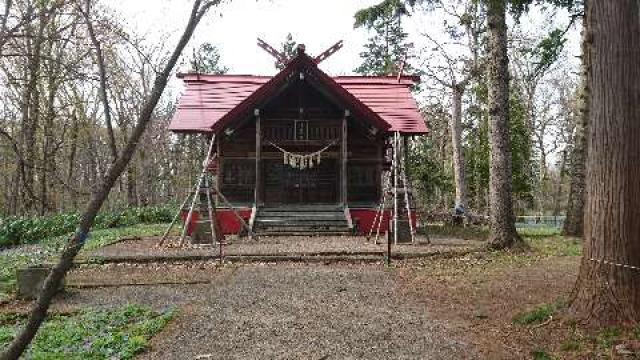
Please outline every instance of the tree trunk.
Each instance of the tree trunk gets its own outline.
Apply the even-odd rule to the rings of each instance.
[[[74,178],[74,167],[76,156],[77,151],[78,135],[79,130],[78,127],[78,121],[75,109],[72,116],[71,140],[70,148],[68,158],[68,165],[66,177],[66,182],[70,187],[75,188],[77,183]],[[71,204],[74,209],[78,208],[77,207],[77,197],[76,192],[72,191],[70,192],[71,198]]]
[[[27,323],[23,329],[0,356],[1,360],[17,360],[32,340],[45,318],[52,299],[66,273],[73,265],[73,260],[83,246],[99,210],[107,198],[113,185],[125,170],[135,151],[138,143],[152,117],[153,112],[162,94],[175,65],[201,19],[210,7],[219,1],[210,1],[203,4],[201,0],[195,0],[186,28],[162,71],[157,74],[151,93],[142,106],[136,125],[121,154],[108,170],[97,189],[92,195],[91,199],[82,215],[76,232],[65,247],[58,262],[45,281],[42,289],[30,313]]]
[[[118,154],[117,146],[112,123],[111,113],[107,91],[108,87],[106,69],[101,45],[95,33],[90,14],[91,14],[91,0],[86,0],[84,12],[81,10],[87,27],[88,33],[95,51],[95,60],[98,67],[100,84],[99,89],[100,98],[102,103],[105,121],[109,142],[109,147],[113,161],[117,160]]]
[[[585,239],[583,257],[577,282],[572,295],[571,307],[578,317],[598,326],[625,325],[640,321],[640,172],[638,165],[640,153],[640,86],[640,3],[636,0],[599,0],[589,2],[586,18],[593,42],[590,51],[591,69],[590,73],[591,89],[589,135],[589,150],[587,158],[587,193],[584,230]]]
[[[126,182],[126,191],[127,203],[129,207],[134,207],[138,206],[137,196],[136,175],[135,164],[131,164],[127,169]]]
[[[555,220],[560,214],[561,206],[561,199],[565,182],[566,176],[566,166],[567,152],[565,148],[562,153],[560,161],[560,165],[558,181],[556,185],[556,189],[555,193],[553,197],[553,211],[552,216],[553,214]]]
[[[451,140],[452,146],[454,177],[455,182],[456,206],[460,206],[466,209],[467,202],[466,197],[465,165],[462,144],[462,126],[461,121],[462,113],[462,97],[465,89],[457,84],[453,84],[452,89],[452,112],[450,122]]]
[[[522,240],[516,232],[512,198],[512,154],[509,130],[509,77],[507,47],[506,0],[488,0],[487,5],[488,47],[489,54],[488,75],[489,84],[488,91],[490,146],[490,234],[488,243],[491,248],[501,249],[521,244]]]
[[[589,74],[591,70],[590,52],[591,36],[588,22],[583,18],[582,49],[582,66],[581,77],[582,87],[580,97],[580,114],[577,120],[574,138],[573,150],[571,156],[571,179],[567,207],[566,218],[563,229],[563,235],[579,237],[583,236],[584,217],[585,191],[586,186],[585,182],[586,162],[588,151],[589,117],[590,99],[591,86]],[[587,9],[587,2],[585,2],[585,14]]]
[[[22,178],[23,182],[23,192],[22,199],[24,208],[27,212],[31,212],[35,207],[35,172],[37,148],[36,145],[38,124],[40,116],[40,100],[38,84],[40,78],[42,45],[44,41],[44,33],[48,18],[41,14],[38,18],[38,28],[35,34],[32,31],[31,23],[27,28],[27,37],[33,37],[33,43],[31,43],[31,39],[27,39],[27,45],[29,54],[26,66],[26,75],[28,80],[23,93],[22,104],[23,141],[22,148],[24,171]]]

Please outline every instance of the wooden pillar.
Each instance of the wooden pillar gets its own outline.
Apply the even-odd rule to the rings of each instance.
[[[399,132],[395,132],[394,135],[392,169],[393,167],[393,224],[393,240],[395,246],[398,242],[398,211],[399,207],[398,200],[398,179],[399,156],[399,151],[400,141]]]
[[[349,110],[345,110],[344,115],[342,122],[341,141],[341,160],[340,183],[340,188],[341,202],[343,206],[348,206],[347,181],[347,170],[348,152],[347,145],[348,135],[347,131],[348,127],[347,119],[350,114]]]
[[[402,135],[402,159],[405,172],[408,178],[409,176],[409,162],[410,164],[409,157],[409,137],[408,135],[404,135],[403,137]]]
[[[377,142],[377,150],[376,173],[376,187],[377,191],[376,198],[382,199],[384,183],[383,178],[383,165],[385,158],[385,150],[384,143]]]
[[[224,174],[223,171],[224,166],[223,165],[222,143],[224,136],[224,131],[220,131],[216,137],[216,149],[218,165],[218,171],[214,179],[215,185],[217,189],[222,189],[222,178]],[[217,191],[216,191],[214,200],[216,205],[220,203],[219,197]]]
[[[262,205],[263,198],[262,195],[262,188],[261,184],[262,180],[261,168],[262,170],[261,161],[261,123],[260,110],[255,108],[254,113],[256,120],[256,125],[255,154],[255,180],[254,199],[254,203],[256,207]]]

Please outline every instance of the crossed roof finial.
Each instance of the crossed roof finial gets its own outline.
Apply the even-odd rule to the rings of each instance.
[[[262,39],[258,38],[257,41],[257,45],[275,58],[278,63],[284,66],[292,60],[292,58],[288,58],[285,54],[277,50]],[[325,60],[343,47],[343,42],[344,41],[340,40],[319,55],[314,58],[314,62],[318,64]],[[299,55],[305,53],[306,47],[304,44],[299,44],[296,53]]]

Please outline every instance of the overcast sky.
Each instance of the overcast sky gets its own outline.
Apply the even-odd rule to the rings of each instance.
[[[273,74],[275,70],[273,63],[274,59],[255,44],[258,36],[276,48],[285,38],[290,31],[296,41],[307,45],[307,53],[318,54],[339,40],[345,40],[345,47],[338,53],[323,63],[323,68],[334,74],[350,73],[358,64],[358,55],[367,36],[366,31],[353,29],[353,14],[359,9],[375,3],[375,0],[258,0],[235,0],[227,2],[215,9],[198,28],[192,40],[192,45],[208,41],[220,47],[223,64],[230,68],[230,73],[241,74]],[[125,21],[153,39],[164,32],[180,33],[192,2],[186,0],[154,0],[154,7],[149,7],[150,1],[110,0],[111,6],[123,15]]]
[[[273,58],[256,45],[257,36],[277,47],[290,31],[297,42],[306,44],[308,54],[318,54],[339,40],[345,40],[344,48],[324,62],[321,67],[329,73],[335,75],[350,74],[360,63],[359,54],[369,35],[364,29],[353,29],[353,15],[359,9],[375,4],[380,0],[234,0],[225,2],[213,11],[198,28],[191,42],[192,46],[208,41],[220,47],[223,62],[233,74],[253,74],[268,75],[274,73]],[[146,36],[150,42],[157,41],[170,33],[168,48],[172,48],[176,36],[181,33],[191,6],[191,0],[148,0],[142,1],[120,0],[105,0],[127,24]],[[441,34],[442,20],[436,15],[418,11],[404,22],[405,30],[409,33],[411,42],[415,43],[417,52],[425,43],[424,38],[420,36],[420,32],[429,31],[432,36]],[[524,25],[533,29],[540,28],[546,20],[544,16],[534,15],[524,19]],[[576,40],[570,44],[572,51],[577,51]],[[577,32],[571,35],[577,39]]]

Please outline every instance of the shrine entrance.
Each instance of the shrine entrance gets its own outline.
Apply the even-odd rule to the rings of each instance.
[[[266,205],[309,204],[337,204],[339,200],[338,191],[338,164],[335,158],[325,158],[320,163],[312,168],[298,169],[284,164],[282,160],[277,160],[273,159],[263,160],[265,178],[264,187],[264,199]]]

